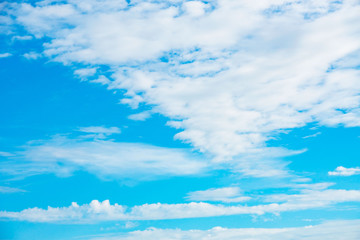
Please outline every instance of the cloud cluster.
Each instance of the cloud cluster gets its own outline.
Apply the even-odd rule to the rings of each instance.
[[[357,240],[360,235],[360,229],[359,231],[360,221],[358,220],[352,220],[348,221],[330,221],[318,225],[292,228],[246,228],[232,229],[217,227],[207,230],[191,230],[185,231],[177,229],[162,229],[152,228],[142,231],[136,231],[123,235],[115,234],[111,234],[100,237],[90,238],[93,240],[138,240],[147,239],[170,240],[180,240],[184,239],[191,240],[196,240],[200,239],[207,240],[269,240],[277,239],[288,240],[304,240],[302,239],[313,240],[325,239],[334,240],[342,239],[351,240]]]
[[[359,2],[354,0],[335,1],[289,0],[234,1],[228,0],[206,1],[177,1],[163,0],[131,1],[95,0],[89,1],[70,0],[64,1],[41,1],[33,5],[27,3],[11,4],[8,11],[19,25],[38,38],[45,36],[44,55],[56,61],[79,64],[89,69],[95,69],[99,66],[108,66],[110,71],[96,70],[96,76],[110,89],[126,89],[126,95],[122,102],[136,109],[141,102],[153,107],[152,111],[162,114],[170,119],[169,125],[183,130],[175,137],[188,142],[201,151],[213,154],[220,161],[229,160],[240,154],[256,152],[265,147],[267,141],[282,130],[300,127],[312,122],[327,126],[343,125],[348,127],[359,126],[360,113],[359,108],[359,57],[360,51]],[[144,119],[148,116],[132,115],[135,120]],[[75,74],[85,74],[77,70]]]
[[[88,223],[104,221],[152,220],[177,219],[221,216],[245,214],[260,215],[267,213],[278,214],[282,212],[303,210],[327,207],[337,203],[352,202],[360,202],[360,191],[356,190],[324,190],[322,191],[311,191],[296,195],[281,195],[267,196],[267,200],[273,203],[267,204],[249,206],[243,205],[231,205],[213,204],[202,202],[196,202],[177,204],[164,204],[160,203],[152,204],[147,204],[131,207],[131,208],[117,204],[111,205],[108,199],[102,202],[94,200],[89,204],[79,205],[75,203],[68,207],[56,207],[58,208],[48,207],[47,209],[31,208],[18,212],[0,211],[0,218],[34,222],[82,223]]]
[[[342,166],[340,166],[336,168],[335,171],[330,171],[329,170],[328,175],[333,176],[346,176],[359,175],[360,173],[360,169],[359,167],[353,168],[346,168]]]

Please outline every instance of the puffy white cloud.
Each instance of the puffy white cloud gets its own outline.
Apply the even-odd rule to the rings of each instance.
[[[0,218],[36,222],[40,222],[89,223],[103,221],[154,220],[191,218],[221,216],[245,214],[259,215],[267,213],[278,214],[282,212],[321,208],[330,206],[333,204],[347,202],[360,202],[360,191],[356,190],[326,190],[322,191],[311,191],[296,195],[275,195],[267,197],[268,201],[282,202],[250,206],[242,205],[231,205],[211,204],[203,202],[197,202],[173,204],[163,204],[159,203],[153,204],[145,204],[131,207],[131,208],[117,204],[111,205],[108,200],[101,202],[94,200],[89,204],[79,205],[75,203],[68,207],[62,207],[58,208],[48,207],[47,209],[31,208],[18,212],[0,211]]]
[[[188,193],[187,199],[191,201],[212,201],[229,202],[227,203],[236,202],[241,202],[246,201],[251,199],[251,197],[245,196],[243,196],[241,191],[239,187],[223,187],[225,188],[207,189],[209,190],[197,191]]]
[[[207,240],[270,240],[278,239],[287,240],[303,240],[301,239],[316,240],[326,239],[333,240],[340,239],[353,240],[357,240],[360,234],[360,220],[350,220],[348,221],[329,221],[313,226],[311,225],[302,227],[290,228],[244,228],[232,229],[217,227],[207,230],[190,230],[186,231],[177,229],[164,229],[150,228],[143,231],[136,231],[121,235],[115,234],[108,235],[91,238],[94,240],[140,240],[147,239],[170,240],[180,240],[184,239],[191,240],[196,240],[200,239]]]
[[[336,168],[335,171],[330,171],[329,170],[328,175],[333,176],[346,176],[359,175],[360,173],[360,169],[359,167],[353,168],[346,168],[342,166],[340,166]]]
[[[44,44],[44,54],[65,64],[81,63],[95,67],[105,65],[111,68],[105,81],[100,81],[111,89],[127,89],[126,98],[121,101],[135,108],[142,102],[154,106],[153,110],[170,118],[169,125],[184,130],[175,136],[190,143],[199,150],[215,155],[218,160],[231,160],[234,156],[256,151],[265,147],[267,141],[282,130],[300,127],[312,122],[327,126],[359,126],[360,113],[359,108],[359,62],[357,56],[360,48],[359,3],[353,0],[337,1],[280,0],[262,1],[238,1],[222,0],[205,2],[199,1],[132,1],[130,6],[126,1],[100,0],[86,1],[71,0],[63,3],[52,4],[49,0],[34,5],[26,4],[13,4],[13,10],[9,11],[30,33],[39,37],[46,36],[52,39]]]

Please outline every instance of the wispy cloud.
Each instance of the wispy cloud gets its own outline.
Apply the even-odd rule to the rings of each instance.
[[[221,188],[211,189],[200,191],[190,192],[186,198],[187,199],[191,201],[215,201],[231,203],[232,202],[243,202],[251,199],[251,197],[245,196],[244,197],[239,187],[224,187],[226,188]]]
[[[303,137],[304,139],[308,138],[312,138],[316,137],[322,133],[320,132],[319,132],[309,135]]]
[[[21,192],[25,192],[27,191],[18,188],[14,188],[5,186],[0,186],[0,193],[16,193]]]
[[[346,168],[342,166],[340,166],[336,168],[335,171],[330,171],[329,170],[328,175],[333,176],[348,176],[359,175],[360,173],[360,169],[359,167],[353,168]]]
[[[63,177],[71,175],[74,171],[84,170],[94,174],[102,178],[110,178],[121,179],[125,181],[140,181],[175,176],[184,176],[198,174],[204,174],[207,170],[207,163],[189,149],[159,147],[147,144],[119,142],[98,138],[98,134],[102,134],[106,135],[120,132],[119,128],[89,127],[85,127],[78,130],[87,133],[95,133],[95,136],[81,135],[75,138],[58,135],[48,140],[34,141],[28,144],[23,151],[19,151],[13,156],[9,156],[12,160],[16,159],[16,161],[3,161],[1,172],[7,174],[23,177],[39,174],[53,173]]]
[[[77,130],[80,132],[89,133],[89,135],[84,136],[87,137],[105,138],[110,135],[115,134],[120,134],[121,132],[120,128],[116,127],[111,127],[95,126],[92,126],[88,127],[82,127]]]
[[[207,230],[194,230],[194,229],[186,231],[177,229],[166,229],[150,228],[143,231],[136,231],[125,234],[110,234],[92,238],[92,240],[141,240],[146,239],[169,240],[180,240],[184,239],[191,240],[203,239],[220,240],[270,240],[274,239],[291,240],[301,240],[305,239],[310,240],[329,239],[329,235],[333,239],[357,240],[360,233],[359,227],[360,221],[358,220],[350,220],[346,221],[330,221],[322,223],[318,225],[310,225],[302,227],[286,228],[246,228],[230,229],[221,227],[217,227]]]

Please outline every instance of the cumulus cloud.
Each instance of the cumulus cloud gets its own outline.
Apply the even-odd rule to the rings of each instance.
[[[207,171],[207,163],[201,160],[199,156],[188,149],[159,147],[147,144],[135,143],[117,142],[105,139],[99,138],[97,134],[112,134],[121,131],[117,128],[91,127],[79,128],[80,131],[88,133],[96,133],[95,136],[81,135],[76,138],[58,135],[48,140],[34,141],[25,146],[23,151],[19,151],[13,156],[8,156],[8,160],[1,163],[2,167],[0,171],[3,173],[18,176],[29,176],[39,174],[53,173],[59,176],[65,177],[71,175],[74,171],[84,170],[103,178],[121,179],[125,181],[140,181],[175,176],[187,176],[196,174],[200,175]]]
[[[290,240],[299,240],[306,239],[310,240],[329,239],[333,240],[338,239],[357,240],[360,235],[360,220],[350,220],[348,221],[329,221],[313,226],[311,225],[302,227],[290,228],[246,228],[232,229],[217,227],[207,230],[190,230],[186,231],[177,229],[164,229],[150,228],[143,231],[136,231],[121,235],[117,234],[111,234],[92,238],[92,240],[138,240],[147,239],[170,240],[180,240],[184,239],[191,240],[203,239],[212,240],[271,240],[275,239]]]
[[[360,173],[360,169],[359,167],[353,168],[346,168],[342,166],[340,166],[336,168],[335,171],[329,171],[328,174],[330,176],[348,176],[359,175]]]
[[[245,196],[243,196],[241,191],[239,187],[224,187],[226,188],[207,189],[209,190],[200,191],[190,192],[186,198],[191,201],[213,201],[226,202],[230,203],[231,202],[241,202],[246,201],[251,199],[251,197]]]
[[[152,220],[175,219],[192,218],[222,216],[245,214],[260,215],[267,213],[278,214],[282,212],[321,208],[328,207],[336,203],[353,202],[360,202],[360,191],[356,190],[326,190],[322,191],[315,191],[307,192],[297,195],[276,195],[266,198],[274,203],[250,206],[242,205],[231,205],[213,204],[202,202],[196,202],[176,204],[164,204],[160,203],[152,204],[146,204],[130,207],[132,208],[117,204],[111,205],[108,199],[102,202],[94,200],[89,204],[79,205],[75,203],[68,207],[48,207],[47,209],[31,208],[18,212],[0,211],[0,218],[33,222],[86,223],[105,221]]]

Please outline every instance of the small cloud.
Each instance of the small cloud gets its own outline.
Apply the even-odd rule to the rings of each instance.
[[[99,83],[103,85],[107,85],[111,83],[111,81],[106,77],[102,75],[97,78],[97,79],[89,81],[92,83]]]
[[[33,37],[29,35],[25,35],[27,36],[16,36],[12,37],[13,42],[15,40],[25,41],[26,40],[31,40]]]
[[[240,189],[237,187],[227,187],[223,188],[214,188],[202,191],[197,191],[188,193],[187,199],[191,201],[215,201],[231,203],[232,202],[240,202],[247,201],[251,199],[251,197],[243,196],[242,195]]]
[[[12,56],[12,54],[10,53],[0,53],[0,58],[6,58]]]
[[[128,221],[127,223],[126,221],[124,228],[127,229],[135,228],[135,227],[139,226],[139,224],[135,222]]]
[[[143,111],[145,112],[141,112],[136,114],[129,115],[128,118],[135,121],[144,121],[149,118],[151,117],[151,115],[150,111]]]
[[[26,191],[21,189],[9,187],[4,186],[0,186],[0,193],[13,193],[22,192],[26,192]]]
[[[359,167],[353,168],[346,168],[342,166],[340,166],[336,168],[335,171],[329,171],[328,174],[330,176],[348,176],[359,175],[360,173],[360,169]]]
[[[42,57],[42,54],[34,52],[31,52],[23,54],[23,58],[24,57],[29,60],[35,60]]]
[[[121,133],[121,130],[119,128],[115,127],[110,127],[108,128],[100,126],[93,126],[89,127],[80,127],[78,131],[87,133],[104,134],[106,135],[117,134]]]
[[[82,68],[84,69],[79,69],[74,71],[74,74],[81,78],[91,77],[91,76],[95,75],[95,74],[97,70],[97,68]]]
[[[321,132],[317,132],[317,133],[310,135],[302,137],[303,139],[316,137],[317,136],[321,134]]]

